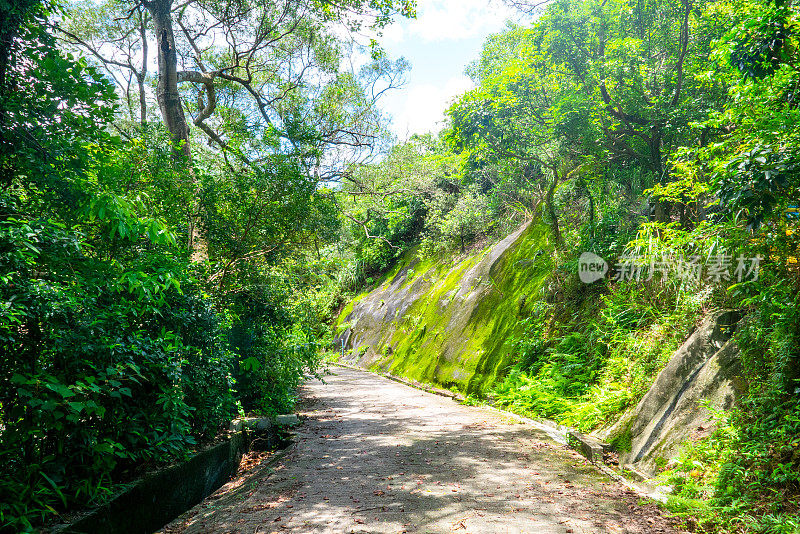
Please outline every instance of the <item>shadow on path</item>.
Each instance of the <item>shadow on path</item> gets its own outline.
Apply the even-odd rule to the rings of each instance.
[[[609,532],[653,533],[674,531],[654,504],[639,506],[635,495],[602,475],[577,454],[549,441],[545,434],[487,409],[462,406],[449,399],[423,392],[368,373],[336,367],[324,382],[310,381],[302,389],[302,423],[295,448],[278,463],[238,478],[164,529],[164,533],[239,532],[371,532],[558,533]]]

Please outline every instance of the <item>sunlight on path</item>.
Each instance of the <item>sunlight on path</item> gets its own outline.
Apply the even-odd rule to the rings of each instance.
[[[599,473],[580,456],[551,441],[543,433],[483,408],[462,406],[449,399],[423,392],[368,373],[336,367],[323,383],[314,380],[303,387],[302,423],[295,448],[279,462],[234,481],[164,529],[164,533],[239,532],[330,532],[383,533],[420,532],[507,533],[674,532],[654,505],[637,506],[637,497]]]

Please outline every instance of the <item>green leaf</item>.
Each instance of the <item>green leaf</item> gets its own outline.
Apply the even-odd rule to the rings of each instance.
[[[55,482],[48,476],[44,472],[40,471],[39,474],[47,481],[61,501],[63,506],[67,507],[67,502],[66,498],[61,490]]]
[[[21,385],[25,385],[34,383],[34,381],[29,379],[26,377],[18,373],[14,373],[12,376],[11,381],[12,383]]]
[[[64,398],[70,398],[76,394],[68,387],[62,384],[58,383],[48,383],[44,386],[59,394]]]

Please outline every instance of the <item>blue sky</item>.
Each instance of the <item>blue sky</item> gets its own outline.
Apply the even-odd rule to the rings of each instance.
[[[517,20],[517,13],[497,0],[418,0],[416,20],[400,20],[385,30],[380,42],[391,58],[404,57],[412,64],[406,85],[385,97],[382,104],[384,111],[393,117],[392,130],[401,140],[414,133],[440,130],[443,113],[450,100],[474,86],[464,72],[467,65],[478,57],[484,40],[488,35],[502,30],[507,19]]]

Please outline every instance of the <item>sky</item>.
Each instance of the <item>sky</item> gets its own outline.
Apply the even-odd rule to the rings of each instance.
[[[412,65],[405,85],[385,96],[382,105],[383,110],[392,117],[392,129],[399,139],[405,139],[412,134],[441,130],[444,111],[454,97],[475,86],[464,73],[468,64],[478,58],[486,36],[502,30],[507,20],[518,20],[518,13],[497,0],[417,0],[417,18],[413,20],[399,19],[384,31],[380,43],[391,58],[405,57]]]

